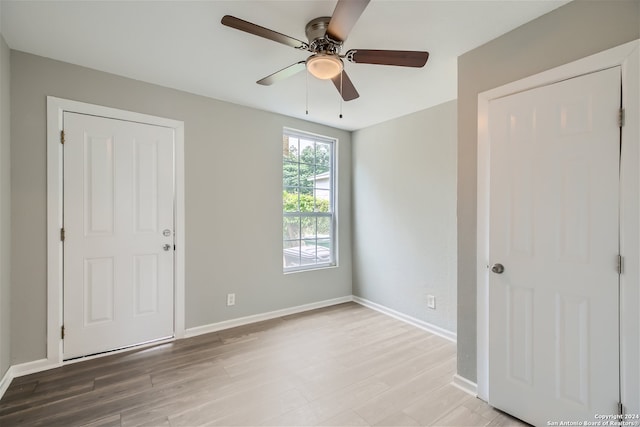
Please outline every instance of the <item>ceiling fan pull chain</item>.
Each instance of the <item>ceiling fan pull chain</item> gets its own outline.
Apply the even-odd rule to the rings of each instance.
[[[341,72],[340,77],[340,111],[339,118],[342,119],[343,117],[342,111],[343,101],[343,72]]]
[[[308,109],[308,78],[309,80],[308,74],[310,73],[306,72],[305,73],[306,78],[305,83],[305,93],[306,101],[305,99],[306,104],[305,107],[306,115],[308,115],[309,114]]]

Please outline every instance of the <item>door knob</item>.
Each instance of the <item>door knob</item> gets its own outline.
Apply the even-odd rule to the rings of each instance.
[[[498,262],[491,267],[491,271],[494,273],[498,274],[502,274],[504,271],[504,266]]]
[[[164,251],[169,251],[171,247],[171,245],[169,244],[164,244],[163,247]]]

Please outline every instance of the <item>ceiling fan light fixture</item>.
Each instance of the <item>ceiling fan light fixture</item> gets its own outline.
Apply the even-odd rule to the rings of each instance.
[[[308,58],[306,62],[307,70],[316,78],[324,80],[331,79],[339,74],[343,71],[343,62],[338,56],[325,54],[315,54]]]

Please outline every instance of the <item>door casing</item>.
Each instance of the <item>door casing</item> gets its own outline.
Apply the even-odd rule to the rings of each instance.
[[[61,327],[63,323],[63,246],[60,240],[60,232],[63,222],[63,154],[60,140],[64,112],[73,112],[173,128],[175,133],[175,243],[176,247],[174,255],[174,339],[183,338],[185,334],[185,221],[184,194],[184,122],[175,120],[48,96],[47,101],[47,358],[33,368],[39,370],[58,366],[63,363],[63,349],[61,335]]]
[[[638,172],[640,165],[640,54],[640,39],[625,44],[541,73],[482,93],[478,95],[477,229],[477,396],[488,401],[489,377],[489,352],[488,307],[490,254],[489,249],[490,152],[491,148],[488,126],[489,101],[498,98],[619,65],[622,71],[622,104],[625,111],[625,121],[622,131],[622,144],[620,186],[620,252],[624,259],[623,273],[620,278],[620,327],[621,397],[626,413],[640,413],[640,368],[637,363],[640,358],[640,315],[637,309],[640,304],[640,292],[638,288],[640,281],[640,220],[640,176]]]

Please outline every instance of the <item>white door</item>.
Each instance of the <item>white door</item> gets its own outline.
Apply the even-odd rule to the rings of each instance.
[[[115,349],[173,336],[174,326],[174,282],[173,278],[174,254],[173,230],[174,226],[174,140],[173,129],[145,124],[65,112],[64,117],[64,266],[64,358],[68,359]]]
[[[594,414],[615,414],[619,398],[618,274],[619,232],[618,228],[620,136],[617,120],[621,88],[620,68],[613,68],[494,100],[489,105],[489,124],[491,155],[490,196],[490,258],[492,263],[503,265],[504,271],[489,274],[489,403],[535,425],[546,426],[548,421],[597,421]]]

